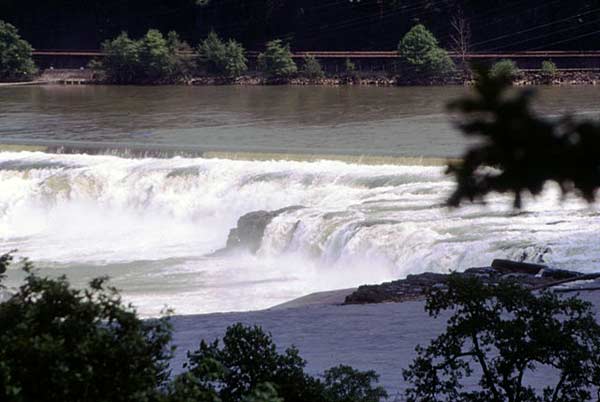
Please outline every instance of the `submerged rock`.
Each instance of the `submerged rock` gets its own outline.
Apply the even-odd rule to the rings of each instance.
[[[239,218],[236,228],[231,229],[227,241],[226,248],[217,253],[239,249],[247,250],[255,254],[260,248],[266,227],[270,224],[273,219],[282,214],[295,211],[305,207],[299,206],[291,206],[273,211],[263,211],[265,210],[251,212]]]

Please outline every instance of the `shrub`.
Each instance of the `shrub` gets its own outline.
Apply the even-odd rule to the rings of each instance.
[[[139,44],[137,41],[130,39],[127,33],[123,32],[113,40],[104,42],[101,47],[104,54],[104,59],[96,64],[97,68],[103,70],[109,81],[120,84],[132,83],[139,79],[141,72],[139,49]]]
[[[344,66],[346,78],[350,80],[354,80],[358,79],[358,74],[356,66],[348,57],[345,61]]]
[[[490,72],[490,76],[494,78],[505,78],[511,80],[511,81],[517,78],[520,73],[519,69],[514,61],[508,59],[504,59],[497,62],[491,67]]]
[[[324,77],[324,73],[321,65],[317,59],[313,56],[309,55],[304,58],[304,63],[302,71],[303,75],[308,78],[313,79],[320,79]]]
[[[30,264],[25,263],[26,277],[23,285],[6,302],[0,303],[0,400],[8,402],[42,401],[189,402],[203,401],[210,402],[374,402],[376,397],[385,395],[384,390],[371,386],[378,379],[373,371],[361,372],[346,366],[337,367],[325,372],[325,383],[304,373],[305,362],[293,346],[280,355],[270,335],[258,327],[248,327],[238,324],[229,327],[221,342],[217,340],[210,344],[202,341],[198,350],[188,354],[187,370],[169,381],[168,362],[174,349],[168,347],[171,337],[171,327],[167,319],[141,320],[130,306],[124,305],[116,290],[106,285],[106,278],[92,280],[88,289],[78,290],[71,288],[65,278],[51,279],[38,277]],[[0,278],[12,260],[12,255],[0,256]]]
[[[542,62],[541,68],[541,72],[544,77],[548,79],[552,79],[556,77],[558,71],[556,65],[552,61],[548,60]]]
[[[284,402],[284,399],[280,398],[279,397],[275,388],[272,384],[267,382],[260,384],[253,390],[251,394],[243,399],[242,402]]]
[[[431,32],[426,29],[423,25],[417,24],[403,37],[398,46],[399,55],[404,59],[406,65],[412,70],[413,74],[423,76],[426,78],[436,76],[445,76],[450,74],[455,71],[455,66],[453,62],[446,51],[438,46],[438,42]]]
[[[175,383],[182,384],[179,388],[180,395],[204,395],[205,400],[209,401],[218,399],[224,402],[242,401],[297,402],[376,402],[387,395],[383,388],[374,386],[379,377],[372,371],[362,372],[347,366],[339,366],[326,371],[324,383],[304,373],[305,361],[299,356],[297,348],[288,348],[282,355],[277,351],[270,334],[265,333],[260,327],[246,327],[241,324],[237,324],[228,328],[222,340],[222,347],[218,339],[210,344],[202,341],[198,350],[188,354],[189,361],[185,364],[189,371],[175,379]],[[186,391],[187,386],[191,391]]]
[[[102,49],[105,54],[104,60],[91,64],[96,68],[104,72],[108,81],[120,84],[147,83],[170,82],[180,79],[189,73],[190,61],[187,57],[178,53],[181,49],[185,49],[187,45],[179,39],[177,34],[171,32],[166,39],[158,30],[150,29],[142,39],[138,40],[131,39],[124,31],[115,39],[102,43]]]
[[[234,40],[230,40],[226,43],[222,41],[214,31],[211,31],[205,40],[200,43],[199,50],[199,55],[207,61],[209,73],[222,74],[230,78],[235,78],[247,71],[247,60],[245,56],[245,51],[242,45]]]
[[[195,61],[193,57],[193,51],[189,44],[181,39],[176,31],[170,31],[166,38],[170,56],[173,59],[172,64],[173,68],[172,75],[175,77],[188,77],[195,71]]]
[[[289,45],[288,43],[284,46],[282,40],[274,40],[267,43],[265,52],[259,54],[258,61],[259,66],[264,73],[270,78],[282,79],[286,79],[297,73],[297,67],[291,56],[292,56]]]
[[[19,36],[17,28],[10,24],[0,20],[0,80],[29,80],[38,72],[32,58],[32,48],[30,44]]]
[[[151,28],[142,39],[139,44],[139,58],[140,66],[147,80],[152,81],[159,81],[171,77],[174,70],[175,60],[175,55],[168,46],[167,41],[159,31]]]
[[[413,384],[406,392],[407,401],[451,401],[455,402],[502,401],[540,402],[545,401],[579,402],[591,400],[591,391],[597,391],[600,384],[600,326],[596,321],[591,304],[575,298],[563,298],[551,292],[543,292],[538,296],[516,283],[504,282],[496,286],[483,284],[480,279],[451,276],[445,289],[435,289],[427,296],[426,311],[435,318],[443,311],[451,312],[446,331],[432,341],[428,347],[417,347],[417,357],[404,373],[405,379]],[[555,385],[540,389],[533,387],[527,377],[540,366],[552,366],[556,378],[549,378]],[[463,381],[479,384],[479,389],[463,391]],[[480,378],[477,382],[469,378],[474,375]],[[474,365],[479,367],[477,371],[472,370]]]
[[[189,354],[189,362],[187,366],[191,375],[202,384],[208,384],[206,373],[217,373],[210,383],[218,392],[218,396],[225,402],[232,402],[239,401],[250,395],[255,388],[261,384],[269,382],[276,388],[278,395],[287,402],[298,401],[318,400],[323,391],[320,383],[304,373],[305,361],[299,356],[297,348],[289,348],[282,354],[278,353],[270,335],[263,332],[260,327],[246,327],[240,324],[236,324],[229,328],[223,338],[221,347],[218,340],[209,344],[202,340],[198,350]]]
[[[325,371],[324,376],[325,391],[327,402],[378,402],[382,399],[388,396],[386,391],[381,387],[373,387],[372,383],[377,383],[379,376],[373,371],[360,372],[349,366],[341,365]]]
[[[166,320],[141,321],[130,307],[123,304],[115,289],[106,286],[106,279],[94,279],[86,290],[73,290],[64,278],[50,279],[38,277],[27,263],[25,283],[5,302],[0,304],[0,400],[9,402],[34,401],[147,401],[156,396],[158,388],[167,378],[167,361],[170,356],[170,351],[167,346],[170,339],[170,327]],[[5,256],[0,259],[4,267],[9,261],[9,257]]]

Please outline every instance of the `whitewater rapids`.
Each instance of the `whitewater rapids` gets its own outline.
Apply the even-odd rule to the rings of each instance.
[[[0,252],[17,249],[17,255],[31,258],[45,275],[65,274],[78,286],[99,275],[108,275],[143,316],[158,314],[165,305],[181,314],[262,309],[311,292],[380,282],[426,271],[445,272],[487,265],[495,258],[508,258],[547,263],[560,268],[588,271],[598,270],[600,217],[597,208],[570,198],[561,202],[558,189],[550,185],[539,199],[526,199],[526,210],[514,215],[509,197],[492,197],[486,206],[468,206],[452,211],[443,204],[454,185],[441,166],[367,165],[333,161],[254,161],[196,158],[128,158],[100,155],[69,155],[34,152],[0,152]],[[258,253],[210,256],[225,245],[229,231],[245,213],[261,210],[275,210],[291,206],[303,206],[278,216],[267,226]],[[14,267],[9,273],[7,284],[14,288],[23,275]]]

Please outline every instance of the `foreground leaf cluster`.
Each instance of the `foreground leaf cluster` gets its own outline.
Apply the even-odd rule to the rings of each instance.
[[[408,402],[559,402],[576,402],[589,401],[598,396],[600,384],[600,328],[593,313],[591,304],[575,298],[563,298],[547,291],[537,295],[513,282],[503,282],[496,286],[484,284],[477,278],[453,276],[448,282],[447,287],[434,289],[427,297],[426,310],[436,318],[443,312],[451,312],[445,332],[431,342],[428,347],[417,347],[417,357],[404,373],[405,379],[413,385],[407,393]],[[531,376],[543,366],[553,375],[544,381],[553,384],[542,389]]]
[[[40,402],[45,401],[80,402],[155,402],[278,402],[282,401],[349,402],[376,402],[387,395],[383,388],[375,386],[378,376],[372,371],[362,372],[347,366],[335,367],[325,372],[323,379],[308,375],[304,370],[306,364],[294,346],[279,354],[271,335],[259,328],[237,324],[228,328],[224,337],[211,343],[201,341],[198,350],[190,352],[182,374],[173,377],[168,366],[174,350],[171,344],[172,329],[168,318],[141,320],[131,306],[124,304],[117,290],[107,285],[106,278],[95,279],[83,290],[72,288],[64,276],[55,279],[38,277],[30,263],[25,262],[26,277],[22,286],[0,306],[0,400],[8,402]],[[10,255],[0,256],[0,275],[4,272],[13,259]]]

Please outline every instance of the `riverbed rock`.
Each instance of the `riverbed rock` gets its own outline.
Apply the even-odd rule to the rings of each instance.
[[[450,274],[428,273],[410,275],[403,279],[376,285],[369,285],[361,286],[351,294],[346,297],[344,304],[366,304],[390,302],[401,302],[425,299],[429,290],[445,286]],[[461,273],[455,273],[456,275],[476,277],[488,284],[497,283],[502,280],[512,280],[527,288],[532,289],[566,279],[571,279],[584,274],[578,272],[554,269],[545,265],[506,260],[494,260],[491,266],[470,268]]]
[[[256,253],[260,248],[266,227],[270,224],[273,219],[282,214],[295,211],[304,208],[301,206],[292,206],[273,211],[265,211],[263,210],[251,212],[242,216],[238,220],[236,228],[231,229],[228,238],[225,250],[229,251],[242,249],[250,251],[252,253]]]

